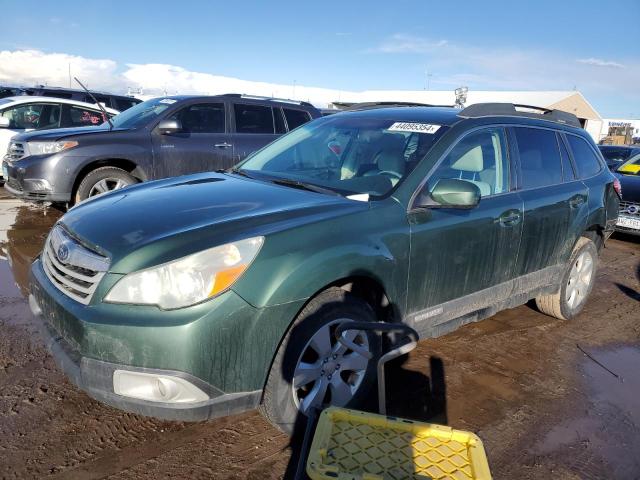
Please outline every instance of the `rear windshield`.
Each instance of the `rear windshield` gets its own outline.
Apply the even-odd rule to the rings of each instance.
[[[256,153],[238,167],[250,175],[298,181],[330,189],[342,194],[368,194],[372,196],[385,196],[410,173],[448,127],[423,123],[398,122],[392,119],[366,118],[346,114],[326,117],[308,123],[282,137]]]
[[[125,128],[132,129],[141,127],[156,119],[167,109],[178,100],[166,98],[156,98],[138,104],[115,116],[111,120],[115,128]]]

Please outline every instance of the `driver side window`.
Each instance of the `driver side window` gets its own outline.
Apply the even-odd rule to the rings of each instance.
[[[438,181],[444,179],[450,179],[463,180],[474,184],[480,189],[481,198],[502,193],[509,191],[509,162],[506,150],[505,134],[503,128],[487,128],[470,134],[461,139],[446,156],[429,179],[428,186],[431,191]]]

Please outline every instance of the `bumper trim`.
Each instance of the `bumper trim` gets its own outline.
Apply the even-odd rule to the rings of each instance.
[[[189,421],[200,421],[244,412],[257,407],[261,399],[262,391],[231,393],[225,393],[189,374],[182,372],[141,368],[110,363],[82,356],[76,351],[56,332],[49,326],[34,296],[29,294],[29,306],[39,321],[37,325],[40,335],[56,364],[65,374],[74,385],[96,400],[125,411],[166,420]],[[187,380],[200,388],[211,397],[206,401],[186,404],[155,402],[117,395],[113,391],[113,373],[116,369],[178,376]]]

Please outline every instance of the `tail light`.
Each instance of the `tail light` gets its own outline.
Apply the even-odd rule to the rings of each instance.
[[[620,198],[621,200],[622,198],[622,188],[619,179],[615,178],[613,183],[613,187],[616,192]]]

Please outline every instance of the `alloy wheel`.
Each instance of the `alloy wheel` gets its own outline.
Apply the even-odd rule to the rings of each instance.
[[[89,197],[91,197],[126,187],[129,183],[121,179],[108,177],[99,181],[91,187],[89,193]]]
[[[594,261],[592,255],[587,251],[583,251],[574,262],[572,266],[566,288],[565,300],[570,309],[574,309],[584,302],[589,290],[592,280],[594,269]]]
[[[338,406],[346,406],[354,396],[365,378],[369,360],[364,356],[345,347],[335,339],[334,333],[337,325],[351,319],[340,319],[329,323],[320,328],[312,337],[302,351],[295,368],[292,386],[294,400],[297,407],[304,413],[311,407],[321,407],[327,404]],[[352,330],[344,332],[342,336],[370,352],[369,340],[365,332]]]

